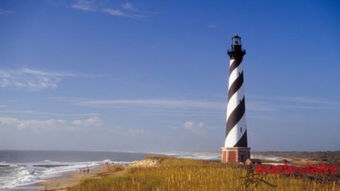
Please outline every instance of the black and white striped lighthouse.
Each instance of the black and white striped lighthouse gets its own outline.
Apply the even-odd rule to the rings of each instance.
[[[231,49],[227,51],[230,57],[229,72],[228,95],[227,107],[226,122],[226,130],[224,147],[222,147],[222,162],[245,162],[246,159],[250,158],[250,149],[247,142],[247,128],[245,110],[245,97],[243,88],[244,86],[244,75],[242,61],[246,51],[242,49],[241,38],[237,35],[232,38],[232,42]]]

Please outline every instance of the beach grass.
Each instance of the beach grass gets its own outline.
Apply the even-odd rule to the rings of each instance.
[[[237,165],[223,164],[219,161],[207,160],[181,159],[161,156],[147,157],[145,160],[158,160],[159,164],[152,167],[144,167],[140,166],[130,167],[125,167],[109,165],[106,173],[101,174],[97,177],[85,180],[78,185],[68,188],[68,191],[122,191],[126,190],[130,191],[161,191],[166,190],[183,191],[181,190],[190,191],[198,190],[201,191],[224,191],[228,190],[235,191],[245,191],[252,190],[256,191],[271,190],[286,190],[291,191],[310,190],[321,191],[332,190],[330,191],[340,190],[339,180],[325,182],[321,182],[317,180],[303,177],[290,177],[270,174],[263,177],[259,177],[251,173],[247,167],[243,165]]]

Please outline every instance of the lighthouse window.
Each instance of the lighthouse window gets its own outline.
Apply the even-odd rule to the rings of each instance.
[[[234,38],[233,41],[233,45],[241,45],[241,39],[239,38]]]
[[[242,134],[242,128],[241,126],[240,131]]]

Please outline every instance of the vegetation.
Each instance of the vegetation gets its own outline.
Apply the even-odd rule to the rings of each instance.
[[[329,164],[333,164],[340,165],[340,151],[324,151],[310,152],[306,152],[290,151],[285,152],[279,151],[281,152],[269,151],[271,152],[266,151],[268,152],[253,152],[251,153],[266,156],[274,156],[286,158],[290,159],[294,162],[298,164],[301,160],[303,164],[307,161],[313,162],[314,161],[321,161]]]
[[[340,190],[340,185],[338,180],[325,183],[302,177],[295,177],[270,174],[265,176],[258,176],[252,172],[249,168],[243,165],[237,165],[223,164],[218,161],[210,161],[186,159],[182,159],[167,157],[155,156],[157,157],[149,157],[144,160],[159,160],[159,165],[152,167],[134,167],[108,166],[108,173],[102,173],[99,177],[86,180],[79,185],[69,188],[68,191],[121,191],[125,190],[142,191],[153,191],[174,190],[179,191],[183,190],[188,191],[192,190],[217,191],[221,190],[241,191],[256,190],[260,191],[267,190],[287,190],[291,191],[310,190],[316,190],[320,191],[327,190]]]

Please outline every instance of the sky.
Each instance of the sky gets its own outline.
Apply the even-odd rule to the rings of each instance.
[[[296,1],[292,0],[276,1],[255,1],[249,0],[217,1],[160,1],[58,0],[0,0],[0,150],[90,150],[156,152],[189,151],[219,152],[224,143],[227,87],[229,56],[225,53],[230,46],[232,36],[238,33],[242,38],[243,47],[247,52],[243,60],[244,68],[248,143],[253,151],[295,151],[340,150],[340,45],[340,1]]]

